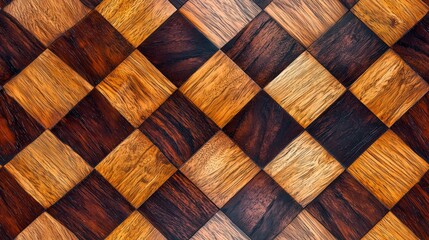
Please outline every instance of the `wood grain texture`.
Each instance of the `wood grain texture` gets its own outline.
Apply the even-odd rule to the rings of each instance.
[[[51,128],[73,108],[93,87],[50,51],[46,50],[26,68],[18,75],[10,81],[4,87],[7,94],[11,96],[29,113],[40,123],[46,128]]]
[[[350,12],[342,18],[307,50],[334,76],[346,87],[350,86],[361,74],[385,52],[389,48],[376,35]]]
[[[48,208],[58,200],[76,185],[90,173],[91,169],[83,159],[68,146],[59,141],[48,129],[37,139],[23,150],[11,161],[5,167],[15,178],[27,193],[31,194],[43,207]]]
[[[149,37],[138,48],[160,71],[178,87],[182,85],[189,77],[215,53],[218,49],[181,14],[177,11]]]
[[[99,4],[103,1],[101,0],[80,0],[80,2],[86,6],[91,9],[93,9]]]
[[[217,132],[218,128],[215,123],[208,118],[180,92],[176,91],[164,104],[143,123],[140,129],[164,154],[176,167],[180,167],[184,163],[205,143]]]
[[[175,7],[167,0],[104,0],[96,9],[105,18],[135,47],[139,45],[163,23],[169,16],[175,12]]]
[[[79,240],[72,232],[62,225],[50,215],[45,212],[35,220],[14,239],[17,240],[74,240]]]
[[[37,137],[43,132],[43,127],[24,110],[14,99],[7,95],[4,89],[0,89],[0,165],[6,164],[8,162],[18,153],[34,140]]]
[[[219,51],[211,58],[195,73],[188,80],[179,90],[187,97],[208,116],[219,126],[223,127],[257,94],[260,89],[257,84],[250,79],[237,65],[222,52]]]
[[[350,9],[360,0],[340,0],[344,6],[345,5],[348,9]]]
[[[184,6],[179,10],[205,35],[219,48],[226,44],[230,40],[246,25],[262,10],[251,0],[216,0],[212,1],[196,0],[188,0]]]
[[[218,210],[214,204],[196,187],[182,174],[179,172],[174,175],[140,207],[139,211],[168,239],[188,239],[194,235]]]
[[[0,82],[0,86],[4,85],[7,81],[21,71],[37,57],[44,49],[43,45],[30,33],[18,23],[18,21],[4,11],[0,11]]]
[[[359,18],[386,43],[391,46],[419,21],[428,11],[429,7],[425,3],[420,0],[403,0],[399,1],[391,0],[361,0],[350,10]]]
[[[303,131],[303,128],[266,93],[261,91],[224,127],[223,131],[232,138],[245,153],[257,164],[262,168],[267,164],[288,144]]]
[[[142,134],[139,130],[135,130],[131,135],[120,144],[96,167],[97,171],[111,183],[133,206],[138,207],[158,189],[176,170],[176,169],[150,140]]]
[[[304,51],[304,48],[295,40],[277,23],[264,12],[262,12],[254,19],[227,44],[221,50],[228,56],[239,66],[256,82],[263,87],[272,80],[301,53]]]
[[[47,46],[53,41],[83,18],[90,10],[78,0],[32,0],[31,2],[24,0],[14,0],[3,9],[17,20],[46,46]]]
[[[249,240],[249,238],[229,219],[223,212],[219,211],[216,215],[211,218],[190,240],[204,240],[208,239],[217,240]]]
[[[126,59],[96,87],[109,101],[134,127],[138,127],[146,119],[173,93],[176,88],[169,80],[160,73],[158,69],[151,64],[139,51],[135,51]]]
[[[389,212],[381,221],[362,238],[362,240],[373,240],[386,239],[409,240],[416,240],[420,239],[393,214],[394,213]]]
[[[391,50],[389,50],[381,57],[350,87],[350,91],[376,115],[381,120],[390,127],[411,107],[424,95],[429,91],[429,84],[418,75],[395,53]]]
[[[246,154],[242,152],[238,146],[221,131],[214,135],[198,152],[193,155],[191,159],[180,168],[180,171],[189,179],[207,196],[220,208],[228,201],[256,175],[260,170],[251,160]]]
[[[51,131],[63,142],[68,145],[93,167],[97,165],[101,160],[132,132],[132,127],[120,114],[117,110],[113,108],[100,92],[93,90],[66,115]]]
[[[60,200],[54,205],[48,209],[48,213],[69,229],[80,239],[99,239],[107,237],[110,233],[132,213],[133,209],[131,205],[98,173],[94,171],[83,181],[69,192]]]
[[[50,45],[49,48],[53,52],[89,82],[93,85],[97,84],[105,77],[133,51],[132,45],[127,42],[123,36],[112,27],[109,22],[104,19],[99,13],[93,10],[90,14]]]
[[[307,205],[315,198],[337,177],[343,172],[342,166],[319,144],[305,131],[276,156],[274,160],[267,165],[264,170],[298,202],[303,206]]]
[[[337,22],[348,10],[337,0],[275,0],[264,10],[269,14],[278,22],[296,39],[301,42],[304,46],[308,47],[317,39]]]
[[[271,82],[263,89],[304,127],[306,127],[318,117],[345,92],[345,88],[321,65],[308,52],[304,52],[291,64],[283,71]]]
[[[225,214],[252,239],[272,239],[277,235],[298,215],[301,210],[300,205],[291,197],[273,180],[265,173],[262,171],[254,178],[229,201],[222,209]]]
[[[365,235],[378,221],[382,219],[387,212],[386,208],[348,173],[344,172],[320,195],[311,203],[307,206],[306,210],[316,218],[320,222],[338,239],[359,239]]]

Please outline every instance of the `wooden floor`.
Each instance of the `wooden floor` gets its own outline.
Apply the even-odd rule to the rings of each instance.
[[[195,240],[286,239],[298,240],[315,239],[429,239],[429,0],[0,0],[0,240],[57,240],[90,239],[131,240],[191,239]]]

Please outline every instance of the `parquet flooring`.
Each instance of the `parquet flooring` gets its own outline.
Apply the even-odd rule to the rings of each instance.
[[[429,239],[429,0],[54,0],[0,0],[0,240],[75,240],[79,239],[138,240],[212,240],[286,240],[329,239],[404,240]]]

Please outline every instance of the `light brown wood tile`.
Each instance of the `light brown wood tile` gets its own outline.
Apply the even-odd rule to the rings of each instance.
[[[347,8],[341,4],[339,0],[275,0],[264,10],[269,14],[287,30],[293,37],[301,42],[304,46],[308,47],[317,39],[330,28],[347,12]]]
[[[219,211],[216,215],[211,218],[190,240],[205,240],[209,239],[214,240],[249,240],[250,238],[237,227],[223,212]]]
[[[68,146],[63,143],[58,139],[48,130],[27,147],[23,150],[11,161],[5,167],[15,178],[22,188],[37,200],[40,204],[46,208],[50,207],[54,203],[58,200],[91,172],[91,167],[76,153]]]
[[[216,46],[220,48],[230,40],[256,16],[261,10],[252,0],[213,0],[209,1],[201,0],[189,0],[180,10],[195,26],[213,42]]]
[[[348,171],[357,179],[383,203],[390,208],[394,206],[405,194],[408,190],[416,184],[429,168],[429,164],[422,159],[414,152],[394,133],[389,130],[382,136],[348,168]]]
[[[257,94],[260,89],[258,85],[247,75],[230,59],[223,52],[219,51],[211,58],[195,73],[191,76],[185,84],[181,86],[180,91],[185,95],[220,127],[224,126]]]
[[[96,168],[126,199],[136,207],[140,206],[152,194],[177,170],[150,140],[137,129],[132,134],[113,150]]]
[[[241,151],[239,147],[220,130],[216,135],[203,146],[180,170],[220,208],[230,199],[247,183],[259,172],[259,169],[245,153]]]
[[[417,74],[395,53],[391,50],[389,50],[381,57],[351,86],[350,91],[389,127],[392,125],[429,90],[429,84],[426,82]]]
[[[176,11],[175,7],[167,0],[105,0],[95,9],[104,16],[128,41],[136,47],[139,45],[163,23],[170,16]]]
[[[308,52],[304,52],[278,76],[263,89],[305,128],[322,113],[344,93],[345,87],[320,64]]]
[[[389,212],[382,220],[375,225],[375,227],[370,230],[361,240],[376,240],[384,239],[407,240],[416,240],[420,239],[393,214],[394,213]]]
[[[149,62],[140,52],[136,50],[98,85],[97,88],[109,101],[134,127],[138,127],[149,116],[172,94],[176,87]]]
[[[8,95],[12,96],[22,107],[46,128],[49,128],[56,124],[76,104],[92,89],[92,86],[63,62],[54,54],[50,51],[46,50],[35,60],[17,76],[7,83],[4,87]]]

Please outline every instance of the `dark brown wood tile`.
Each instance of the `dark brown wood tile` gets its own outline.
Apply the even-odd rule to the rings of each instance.
[[[273,0],[253,0],[253,2],[254,2],[260,7],[263,9],[270,4]]]
[[[4,7],[12,1],[13,0],[0,0],[0,8],[3,8]]]
[[[195,186],[179,171],[168,180],[140,207],[139,211],[165,236],[169,239],[188,239],[200,229],[218,210],[216,206]]]
[[[178,9],[184,5],[188,0],[169,0],[176,8],[177,9]]]
[[[350,9],[360,0],[340,0],[343,4],[345,6]]]
[[[98,4],[102,2],[102,0],[80,0],[84,5],[91,9],[94,9]]]
[[[278,234],[298,215],[301,210],[301,206],[278,185],[273,179],[268,176],[265,172],[262,171],[253,179],[230,200],[222,209],[222,210],[230,219],[252,239],[272,239]]]

